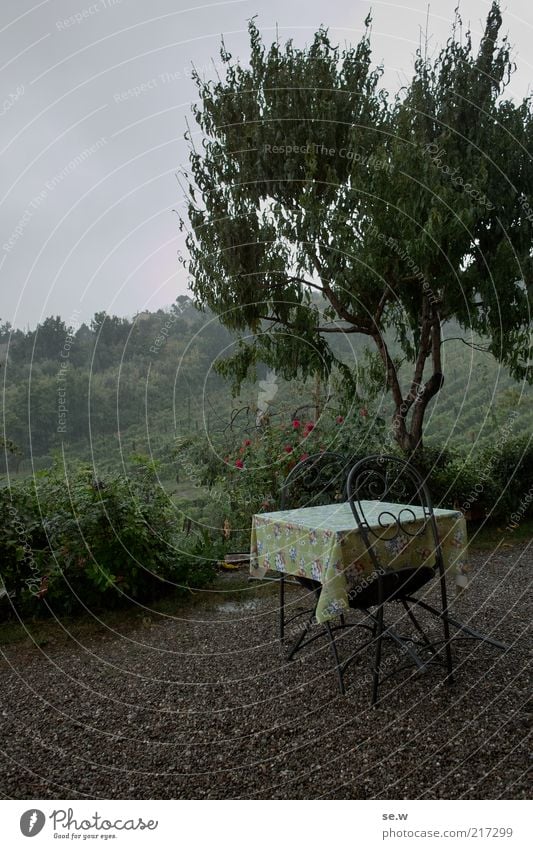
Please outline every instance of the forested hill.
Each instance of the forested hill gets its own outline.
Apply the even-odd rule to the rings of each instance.
[[[7,324],[0,324],[0,363],[3,380],[3,409],[4,435],[18,446],[20,454],[12,461],[24,471],[47,464],[52,451],[66,445],[73,454],[89,459],[94,455],[153,451],[179,435],[201,430],[220,430],[226,425],[237,402],[231,396],[230,388],[213,370],[214,361],[231,353],[235,340],[212,315],[198,312],[188,298],[180,297],[170,309],[140,313],[131,320],[98,312],[90,323],[70,329],[60,317],[49,317],[33,331],[12,330]],[[497,427],[516,409],[519,414],[513,426],[516,434],[532,428],[532,391],[515,383],[490,355],[464,344],[459,327],[447,326],[443,354],[445,384],[429,410],[427,433],[429,440],[462,446],[490,439]],[[281,382],[274,404],[311,403],[311,387],[297,386],[287,387]],[[353,351],[339,342],[347,358],[355,356],[364,364],[362,341]],[[390,399],[384,394],[375,403],[386,417],[390,411]],[[242,401],[257,399],[257,387],[247,387]]]
[[[89,324],[69,329],[60,317],[49,317],[33,331],[13,331],[5,324],[0,326],[0,360],[4,381],[3,403],[5,435],[18,446],[23,457],[42,457],[63,444],[88,445],[106,437],[116,439],[134,429],[143,434],[161,431],[170,437],[176,429],[191,430],[201,421],[204,394],[214,403],[214,396],[228,396],[227,388],[211,367],[219,353],[231,343],[231,337],[218,322],[197,311],[188,298],[180,297],[170,309],[139,313],[133,320],[97,313]]]

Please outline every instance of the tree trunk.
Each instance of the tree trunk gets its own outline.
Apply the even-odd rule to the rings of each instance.
[[[386,369],[388,386],[391,390],[395,404],[395,410],[392,420],[392,427],[395,440],[403,452],[410,457],[421,454],[423,450],[423,426],[426,409],[430,401],[441,390],[444,380],[441,368],[441,334],[440,321],[436,307],[424,297],[421,319],[418,351],[413,378],[407,396],[403,397],[396,368],[391,358],[385,343],[381,336],[374,337]],[[426,361],[431,357],[433,374],[424,384],[423,377]],[[411,412],[409,426],[406,419]]]

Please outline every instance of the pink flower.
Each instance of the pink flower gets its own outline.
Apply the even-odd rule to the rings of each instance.
[[[235,466],[240,469],[244,468],[244,464],[242,460],[241,459],[237,459],[235,462]]]
[[[336,423],[338,424],[342,424],[344,421],[344,417],[340,415],[336,417]]]
[[[291,445],[287,445],[284,447],[284,451],[287,453],[292,453],[293,449],[293,446]]]
[[[294,421],[293,419],[292,425],[294,429],[299,429],[301,424],[300,420],[296,419]]]

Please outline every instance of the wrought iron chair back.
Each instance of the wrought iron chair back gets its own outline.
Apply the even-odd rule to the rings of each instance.
[[[377,543],[381,541],[389,542],[403,538],[406,543],[427,533],[429,527],[435,567],[443,575],[443,562],[441,544],[430,493],[424,480],[410,462],[397,457],[386,455],[370,455],[354,465],[348,476],[346,491],[347,497],[366,548],[379,575],[391,570],[390,565],[382,562],[379,556]],[[391,503],[404,505],[400,511],[390,509]],[[376,509],[375,501],[383,504],[383,509]]]
[[[280,510],[315,506],[346,501],[346,479],[352,464],[345,456],[338,452],[326,452],[316,453],[298,462],[284,479],[280,495]]]

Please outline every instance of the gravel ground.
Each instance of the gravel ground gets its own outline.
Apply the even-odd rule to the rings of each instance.
[[[380,707],[370,708],[369,656],[347,672],[348,695],[339,696],[328,650],[318,641],[290,663],[282,662],[276,640],[277,616],[274,586],[251,582],[238,593],[229,579],[227,591],[203,593],[201,601],[168,614],[131,612],[113,619],[113,625],[48,626],[48,638],[36,646],[30,639],[5,646],[0,669],[0,692],[4,749],[0,765],[0,792],[3,798],[30,799],[126,798],[427,799],[527,798],[528,738],[532,708],[527,676],[529,649],[526,631],[531,621],[528,589],[533,553],[531,544],[472,555],[472,585],[454,604],[457,617],[509,643],[513,649],[505,654],[476,642],[458,642],[454,649],[457,667],[454,686],[442,686],[442,670],[435,668],[420,677],[403,671],[385,683]],[[289,601],[297,604],[300,590],[293,589]]]

